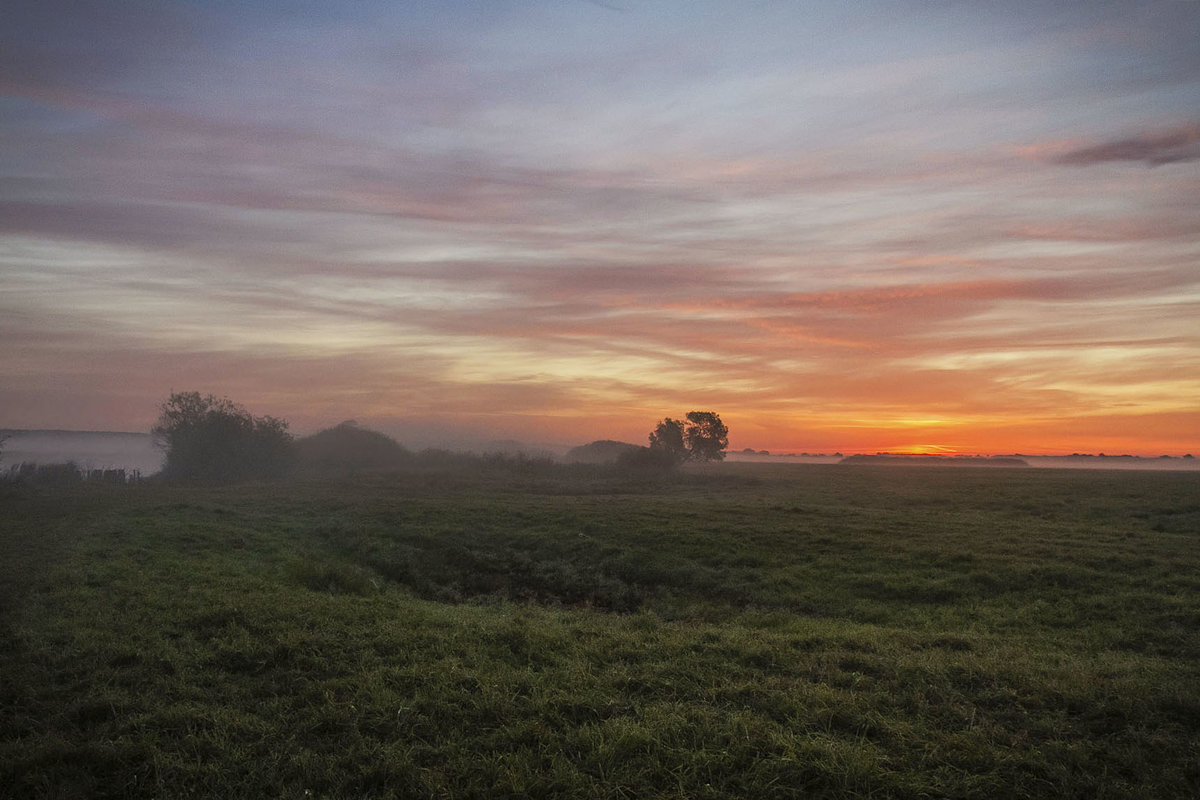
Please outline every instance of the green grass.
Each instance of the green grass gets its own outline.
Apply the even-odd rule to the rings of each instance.
[[[725,465],[652,481],[593,469],[412,475],[355,482],[199,489],[161,486],[0,487],[0,797],[1035,797],[1190,797],[1200,792],[1200,479],[1187,473]]]

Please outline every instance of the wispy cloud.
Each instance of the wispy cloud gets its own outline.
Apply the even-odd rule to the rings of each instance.
[[[1192,4],[1079,6],[835,6],[810,14],[787,4],[633,4],[620,14],[586,4],[332,4],[292,17],[271,6],[86,3],[75,17],[53,0],[12,13],[0,37],[0,351],[0,424],[58,427],[71,407],[89,427],[144,427],[165,391],[197,385],[313,427],[351,417],[389,421],[397,432],[455,427],[555,437],[641,437],[654,416],[698,405],[723,409],[745,446],[869,446],[900,430],[952,437],[955,447],[1008,432],[1027,444],[1093,417],[1128,415],[1160,442],[1155,415],[1177,415],[1200,370],[1196,171],[1199,123],[1179,118],[1180,98],[1196,91],[1195,49],[1183,30],[1198,17]],[[1086,169],[1104,164],[1155,165],[1160,169]]]
[[[1109,140],[1096,143],[1065,143],[1048,147],[1035,148],[1033,152],[1041,152],[1042,157],[1053,163],[1071,166],[1090,166],[1112,162],[1140,162],[1150,166],[1156,166],[1200,159],[1200,123],[1192,123],[1168,129],[1144,132],[1131,137]]]

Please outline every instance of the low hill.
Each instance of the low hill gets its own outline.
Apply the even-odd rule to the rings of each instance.
[[[400,468],[412,461],[412,454],[400,444],[384,434],[359,427],[353,422],[345,422],[336,426],[297,440],[295,444],[300,472],[315,475],[340,475],[356,473],[385,471]]]
[[[622,454],[641,450],[641,446],[612,440],[599,440],[572,449],[565,454],[563,460],[568,463],[605,464],[615,464]]]

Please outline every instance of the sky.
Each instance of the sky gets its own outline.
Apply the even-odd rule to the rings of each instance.
[[[417,446],[503,439],[572,445],[605,438],[642,442],[658,418],[716,410],[729,427],[731,447],[790,452],[1130,453],[1148,455],[1200,452],[1200,2],[949,2],[706,2],[698,0],[449,0],[445,2],[145,0],[11,0],[0,7],[0,428],[148,431],[171,391],[207,392],[286,420],[301,434],[353,419]]]

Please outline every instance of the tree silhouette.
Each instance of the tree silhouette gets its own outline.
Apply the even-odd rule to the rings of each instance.
[[[649,435],[649,447],[657,461],[673,465],[681,464],[689,458],[688,450],[685,444],[685,427],[683,422],[668,417],[663,419]]]
[[[166,450],[164,477],[179,480],[224,483],[246,480],[278,478],[289,472],[294,460],[293,442],[286,421],[269,416],[255,417],[231,400],[192,392],[173,393],[161,407],[160,417],[152,430],[156,443]]]
[[[725,450],[728,446],[728,429],[715,411],[692,411],[687,414],[688,424],[684,432],[684,440],[691,460],[702,461],[722,461],[725,456]]]
[[[719,461],[724,459],[728,441],[728,429],[715,411],[690,411],[686,416],[686,422],[668,417],[660,421],[649,435],[649,447],[623,455],[617,462],[625,466],[671,468],[688,461]]]

